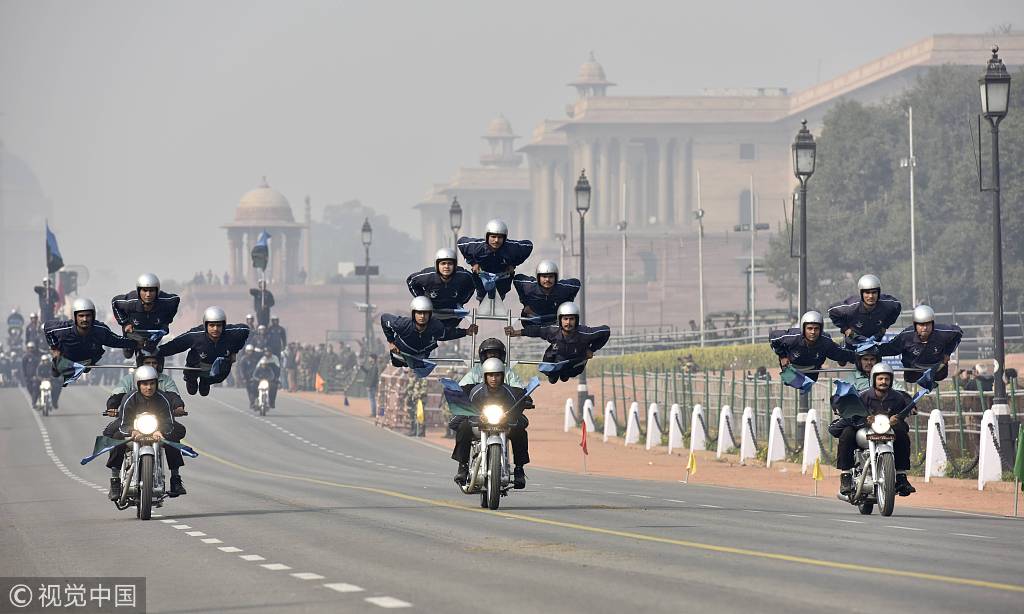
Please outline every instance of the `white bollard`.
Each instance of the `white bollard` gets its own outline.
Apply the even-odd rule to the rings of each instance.
[[[721,409],[718,430],[718,437],[716,455],[717,458],[721,458],[722,455],[734,447],[729,434],[731,425],[733,425],[733,421],[731,409],[728,405],[723,405]]]
[[[753,410],[749,407],[745,407],[742,415],[740,427],[742,431],[739,462],[744,465],[747,458],[756,458],[756,447],[754,443],[754,437],[757,433],[751,429],[754,429],[753,418]]]
[[[639,405],[635,401],[631,403],[627,418],[627,423],[624,441],[625,445],[635,444],[639,442],[640,438]]]
[[[781,407],[775,407],[772,412],[770,419],[768,444],[766,462],[766,466],[770,467],[773,461],[785,460],[786,454],[784,435],[782,429],[782,411]]]
[[[661,445],[661,440],[662,434],[658,425],[661,417],[657,403],[651,403],[648,409],[647,418],[647,423],[646,443],[645,447],[648,451],[653,447],[657,447]]]
[[[583,411],[583,421],[585,422],[588,433],[596,433],[596,428],[593,413],[593,402],[589,398],[584,402]]]
[[[1002,469],[1000,457],[995,445],[990,427],[996,428],[995,413],[989,408],[983,413],[980,428],[978,475],[978,491],[983,490],[985,483],[989,481],[1001,481]]]
[[[690,440],[690,451],[701,450],[706,449],[708,435],[702,421],[705,420],[703,407],[699,404],[695,404],[693,410],[691,419]]]
[[[820,457],[821,451],[815,433],[815,425],[819,429],[825,428],[819,423],[816,410],[812,408],[807,411],[805,419],[805,425],[803,445],[802,474],[806,474],[808,470],[813,468],[815,461]]]
[[[668,454],[671,454],[674,449],[679,449],[683,448],[683,434],[680,426],[682,423],[682,414],[680,406],[674,403],[670,408],[669,421]]]
[[[574,406],[573,400],[570,398],[566,400],[564,416],[564,432],[568,432],[575,427]]]
[[[615,405],[613,401],[608,401],[605,408],[604,417],[604,426],[603,441],[606,442],[611,438],[617,437],[617,429],[615,419]]]
[[[924,481],[929,482],[931,477],[941,477],[945,475],[945,471],[948,461],[940,436],[944,439],[946,434],[943,415],[939,409],[933,409],[929,416],[927,428],[927,436]]]

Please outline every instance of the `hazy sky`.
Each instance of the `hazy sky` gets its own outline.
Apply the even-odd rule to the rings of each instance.
[[[478,138],[491,118],[502,111],[525,138],[542,118],[560,118],[575,93],[565,86],[592,49],[621,94],[688,94],[710,86],[783,86],[795,91],[937,32],[986,32],[1000,23],[1024,24],[1024,5],[1018,0],[983,2],[928,1],[908,2],[532,2],[314,2],[310,1],[94,2],[0,0],[0,140],[33,167],[54,207],[65,260],[110,270],[131,253],[132,263],[122,268],[129,280],[142,268],[180,279],[201,268],[226,269],[223,222],[229,220],[240,196],[264,175],[289,198],[298,217],[303,196],[310,193],[316,207],[356,197],[388,214],[399,227],[414,233],[418,219],[409,209],[436,182],[448,180],[459,166],[475,164],[483,143]]]

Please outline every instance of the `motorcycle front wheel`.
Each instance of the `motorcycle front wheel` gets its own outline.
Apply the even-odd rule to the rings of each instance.
[[[874,504],[869,502],[865,502],[867,503],[862,503],[858,505],[858,509],[862,515],[870,515],[873,510]]]
[[[488,455],[488,463],[487,486],[486,490],[487,498],[487,507],[491,510],[498,510],[500,503],[502,457],[503,456],[500,444],[493,444],[489,446]]]
[[[895,492],[895,479],[894,456],[890,453],[884,453],[878,459],[878,473],[876,487],[877,496],[880,514],[887,517],[893,513],[896,493]]]
[[[150,520],[151,516],[153,497],[153,470],[154,456],[145,455],[140,460],[140,485],[139,492],[137,496],[137,517],[142,520]]]

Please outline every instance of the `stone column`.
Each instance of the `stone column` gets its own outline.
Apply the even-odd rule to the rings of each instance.
[[[287,232],[286,250],[281,283],[286,284],[293,284],[297,283],[299,264],[299,247],[301,232],[299,228],[289,228]]]
[[[617,198],[616,221],[628,220],[628,216],[631,203],[633,196],[630,192],[628,180],[629,180],[629,170],[628,139],[624,138],[618,141],[618,170],[616,176],[616,184],[615,186]],[[624,185],[626,186],[624,194]]]
[[[664,228],[671,222],[670,209],[670,201],[671,179],[670,162],[669,158],[672,139],[658,139],[658,163],[657,214],[658,224]]]
[[[232,229],[228,229],[227,233],[228,237],[229,259],[229,273],[231,283],[236,283],[240,275],[238,256],[238,238],[236,232]]]
[[[687,140],[675,140],[672,170],[673,180],[672,184],[674,221],[673,226],[679,229],[689,227],[692,216],[688,207],[688,201],[687,197],[689,186],[686,159]]]
[[[533,240],[538,241],[546,239],[550,231],[549,220],[551,213],[551,201],[550,197],[551,191],[552,176],[550,163],[546,160],[538,160],[533,163],[536,181],[533,192],[534,201],[533,206],[534,215],[533,224]]]

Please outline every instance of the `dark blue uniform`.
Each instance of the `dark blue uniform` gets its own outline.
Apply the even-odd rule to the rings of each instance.
[[[191,329],[159,347],[157,355],[163,357],[174,355],[188,350],[185,363],[189,367],[198,367],[208,371],[214,361],[218,358],[227,358],[241,350],[244,346],[250,330],[246,324],[227,324],[218,341],[214,342],[206,333],[206,325],[202,324]],[[183,377],[186,382],[198,380],[205,384],[216,384],[224,381],[230,372],[230,360],[229,363],[216,378],[205,375],[200,376],[197,371],[185,371]]]
[[[831,338],[822,334],[813,345],[809,345],[802,332],[801,328],[794,327],[786,330],[774,330],[770,332],[770,346],[777,356],[788,358],[793,366],[800,371],[821,369],[826,359],[831,359],[842,365],[848,362],[854,362],[857,354],[851,350],[842,348],[835,344]],[[814,381],[818,380],[818,373],[807,373],[806,377]]]
[[[412,296],[425,296],[430,298],[435,309],[453,309],[463,307],[471,298],[478,287],[478,277],[462,267],[457,267],[447,281],[433,268],[429,267],[412,274],[407,279],[407,285]],[[455,328],[461,322],[461,318],[450,318],[441,321],[448,328]]]
[[[274,295],[268,290],[261,290],[258,288],[252,288],[249,293],[253,296],[255,313],[257,324],[267,326],[270,324],[270,315],[271,309],[275,304]]]
[[[509,267],[517,267],[526,261],[532,252],[533,246],[532,242],[527,240],[511,240],[506,238],[501,247],[496,250],[492,250],[485,239],[466,237],[461,237],[458,241],[458,248],[469,265],[479,265],[481,270],[494,274],[506,274]],[[496,289],[502,299],[510,290],[513,282],[510,275],[497,281]],[[482,300],[484,294],[478,290],[478,298]]]
[[[40,312],[39,320],[46,322],[55,317],[55,307],[60,301],[60,296],[52,285],[46,285],[44,286],[35,286],[34,290],[38,297],[38,301]]]
[[[580,280],[571,278],[558,280],[550,290],[543,289],[536,278],[521,274],[514,277],[513,282],[521,303],[525,306],[521,316],[526,317],[531,315],[525,310],[527,306],[538,319],[530,321],[537,325],[546,325],[556,323],[556,314],[558,306],[565,302],[573,302],[580,289],[581,285]]]
[[[417,330],[414,320],[408,317],[385,313],[381,315],[380,321],[383,332],[388,342],[396,345],[402,353],[408,354],[420,358],[427,358],[433,350],[437,348],[437,342],[458,339],[466,336],[466,330],[457,328],[448,328],[437,319],[431,318],[422,332]],[[392,364],[396,366],[407,366],[392,354]]]
[[[884,356],[900,355],[903,367],[926,369],[942,365],[933,372],[934,381],[940,381],[948,377],[948,365],[943,363],[944,357],[954,354],[962,338],[963,332],[959,326],[935,323],[927,342],[922,342],[913,325],[907,327],[888,342],[879,346],[880,353]],[[916,382],[922,373],[918,371],[904,371],[904,381]]]
[[[588,352],[596,352],[606,344],[610,337],[610,326],[604,325],[595,327],[579,326],[571,333],[565,333],[559,325],[537,326],[523,326],[522,336],[544,339],[550,343],[544,354],[543,361],[552,363],[566,361],[585,362],[577,366],[570,365],[555,374],[549,374],[549,380],[553,383],[558,379],[565,381],[582,373],[585,367]]]
[[[273,324],[267,328],[267,349],[270,349],[273,354],[280,358],[284,350],[287,346],[287,336],[286,329],[278,324]]]
[[[127,349],[136,347],[136,342],[116,334],[105,324],[101,322],[93,322],[85,335],[80,335],[73,320],[49,320],[44,327],[44,333],[48,344],[50,348],[59,350],[63,358],[72,361],[85,364],[96,364],[104,354],[104,346]]]
[[[833,324],[842,331],[851,330],[852,336],[846,340],[847,347],[853,347],[869,338],[873,338],[877,341],[881,341],[884,331],[893,325],[899,317],[902,307],[900,302],[893,296],[886,294],[880,294],[879,299],[874,308],[870,312],[866,309],[860,296],[851,296],[844,301],[829,308],[828,315]]]
[[[167,333],[178,310],[180,299],[177,295],[159,291],[152,308],[147,311],[136,290],[131,292],[113,297],[111,304],[112,312],[117,322],[123,327],[131,324],[135,329],[144,330],[162,330]]]

